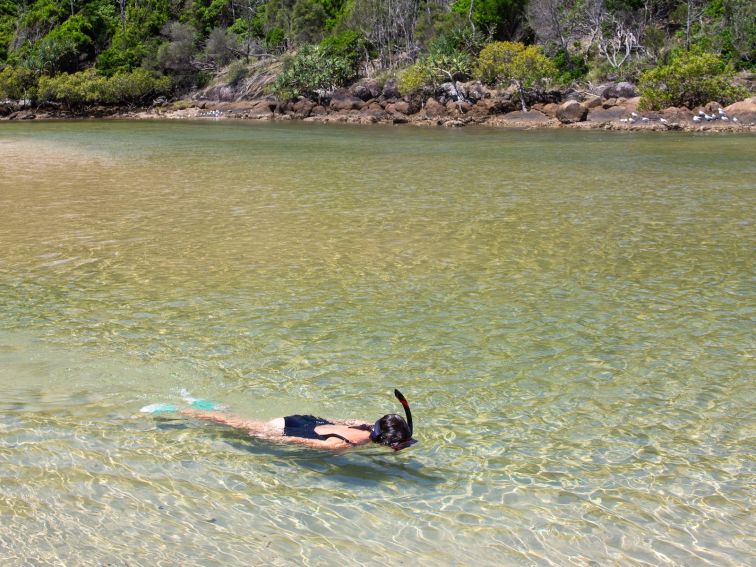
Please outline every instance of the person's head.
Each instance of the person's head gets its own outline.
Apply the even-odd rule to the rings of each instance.
[[[372,428],[370,437],[373,442],[384,444],[398,450],[407,446],[412,443],[412,431],[404,418],[396,414],[387,414],[376,421]]]

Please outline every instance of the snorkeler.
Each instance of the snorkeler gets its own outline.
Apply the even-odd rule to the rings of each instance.
[[[417,441],[412,438],[413,424],[409,403],[399,390],[395,389],[394,394],[404,408],[407,420],[396,414],[387,414],[371,424],[357,420],[328,420],[310,415],[291,415],[264,422],[253,421],[217,410],[218,406],[211,401],[186,398],[190,403],[190,407],[181,409],[171,404],[152,404],[141,409],[142,412],[151,413],[178,411],[183,415],[228,426],[248,432],[250,436],[278,442],[295,443],[318,449],[336,450],[365,445],[372,442],[385,445],[397,451],[408,447]]]

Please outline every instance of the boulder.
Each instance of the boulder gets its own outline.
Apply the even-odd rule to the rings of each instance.
[[[740,101],[728,106],[724,109],[728,116],[738,118],[738,121],[744,123],[749,124],[756,123],[756,97],[752,97],[741,101]]]
[[[602,85],[599,89],[601,93],[601,97],[605,99],[612,98],[632,98],[637,96],[636,86],[628,82],[621,82],[614,84]]]
[[[316,106],[314,102],[306,98],[302,98],[294,103],[292,109],[294,113],[298,116],[303,118],[308,117],[311,113],[313,108]]]
[[[620,119],[627,118],[628,114],[625,109],[621,107],[613,106],[614,107],[607,108],[597,107],[589,110],[587,117],[587,121],[600,123],[620,121]]]
[[[398,81],[395,79],[389,79],[384,85],[382,92],[382,96],[387,99],[394,98],[400,98],[401,94],[398,88]]]
[[[378,82],[374,79],[362,79],[350,87],[349,92],[350,90],[351,95],[366,102],[380,96],[382,92],[382,90]]]
[[[458,84],[458,88],[465,98],[472,103],[474,103],[482,99],[486,96],[486,91],[481,82],[479,81],[474,81],[469,83]]]
[[[588,95],[582,103],[589,110],[597,107],[602,106],[602,101],[601,97],[592,95]]]
[[[556,112],[556,116],[559,121],[563,123],[573,123],[585,121],[588,111],[588,110],[585,106],[578,102],[573,100],[569,100],[560,105]]]
[[[324,106],[320,105],[317,105],[312,108],[311,113],[311,117],[316,116],[322,116],[326,115],[328,111],[327,110]]]
[[[435,99],[431,97],[426,101],[425,106],[425,112],[426,116],[431,117],[443,116],[446,112],[446,108],[442,105]]]
[[[457,101],[450,100],[446,103],[445,108],[448,113],[465,113],[469,112],[472,107],[470,103],[461,100]]]
[[[420,106],[419,103],[412,101],[400,100],[393,104],[393,108],[392,112],[397,112],[405,115],[409,115],[414,114],[420,110]]]
[[[338,112],[342,111],[359,110],[364,106],[364,101],[361,99],[351,95],[347,90],[339,89],[331,95],[330,108],[333,110]]]
[[[545,124],[551,121],[544,113],[534,110],[528,111],[515,111],[507,113],[501,118],[501,122],[513,125],[520,125],[525,127],[533,125]]]
[[[560,105],[555,103],[548,103],[543,105],[541,112],[550,118],[556,118],[556,114],[558,109]]]

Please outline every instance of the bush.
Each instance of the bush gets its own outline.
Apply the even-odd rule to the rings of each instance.
[[[544,55],[539,46],[527,46],[518,42],[491,42],[481,52],[476,67],[476,73],[483,82],[490,84],[507,86],[514,84],[519,92],[523,110],[526,110],[524,90],[537,86],[556,75],[556,69],[553,63]]]
[[[587,74],[589,69],[583,57],[576,55],[571,55],[563,50],[559,50],[552,58],[556,71],[556,76],[555,80],[560,84],[564,85],[568,85],[573,82],[582,78]]]
[[[426,87],[437,88],[440,83],[466,79],[470,76],[472,65],[472,60],[466,52],[457,51],[455,52],[434,52],[423,58],[405,70],[400,77],[399,90],[405,94],[410,94],[418,91]]]
[[[364,55],[367,43],[363,35],[353,30],[347,30],[337,34],[326,38],[320,42],[319,47],[322,51],[330,56],[346,58],[356,71],[358,65]]]
[[[36,98],[37,77],[34,72],[22,67],[18,67],[6,66],[0,73],[0,100],[8,99],[17,101],[22,100],[32,100]]]
[[[39,79],[39,100],[60,102],[73,110],[79,110],[89,104],[121,105],[126,104],[142,104],[147,103],[157,96],[168,94],[171,83],[168,77],[155,75],[144,69],[137,69],[131,72],[117,74],[110,78],[98,75],[94,69],[71,74],[61,74],[53,77],[44,76]]]
[[[317,47],[310,45],[304,45],[294,56],[285,59],[282,72],[273,85],[272,92],[283,99],[293,99],[299,96],[314,97],[320,98],[324,93],[347,83],[353,76],[353,69],[348,60],[343,57],[332,56]]]
[[[640,82],[641,107],[645,109],[661,109],[672,106],[684,106],[692,108],[714,100],[726,105],[749,95],[747,90],[734,86],[731,82],[734,72],[723,63],[718,56],[711,53],[698,53],[681,51],[673,55],[669,63],[643,72]]]

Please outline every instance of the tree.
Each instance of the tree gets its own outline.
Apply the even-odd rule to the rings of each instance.
[[[644,108],[657,110],[672,106],[684,106],[692,108],[714,100],[727,104],[749,95],[746,90],[732,85],[733,70],[725,65],[718,56],[711,53],[679,51],[675,53],[668,64],[645,71],[641,76],[640,85],[641,103]]]
[[[475,70],[479,78],[486,83],[506,86],[514,85],[518,90],[523,111],[527,111],[525,99],[525,90],[538,85],[549,78],[554,76],[556,72],[553,64],[543,53],[539,46],[527,46],[518,42],[492,42],[481,51]]]

